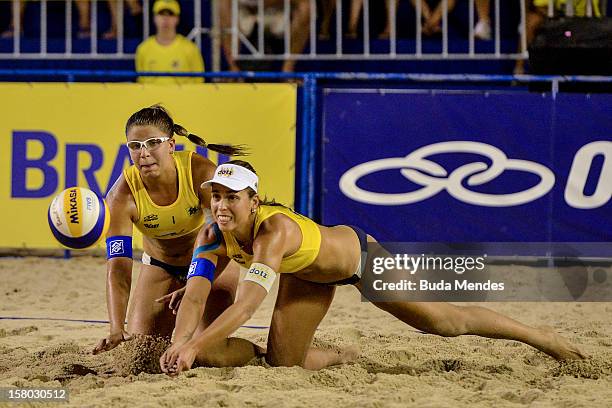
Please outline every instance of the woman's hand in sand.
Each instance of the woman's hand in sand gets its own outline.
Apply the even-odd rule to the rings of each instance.
[[[159,303],[168,303],[169,308],[171,309],[174,315],[176,315],[178,311],[182,298],[186,290],[186,286],[184,287],[164,296],[154,300]]]
[[[132,336],[124,330],[123,331],[110,333],[110,335],[105,338],[101,339],[92,352],[94,355],[103,352],[108,351],[118,346],[122,342],[131,340]]]
[[[164,353],[160,359],[160,365],[162,372],[174,377],[182,372],[189,370],[192,366],[195,360],[198,351],[188,342],[180,345],[175,343]]]

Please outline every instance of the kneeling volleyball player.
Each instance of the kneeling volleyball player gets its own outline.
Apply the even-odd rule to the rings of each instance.
[[[107,241],[107,305],[111,330],[93,349],[94,354],[110,350],[137,334],[155,335],[169,338],[174,328],[175,316],[171,310],[155,300],[184,286],[197,234],[207,217],[210,218],[210,194],[200,188],[200,184],[214,175],[215,166],[211,161],[193,152],[176,152],[174,135],[180,135],[201,146],[229,155],[241,155],[241,147],[207,144],[204,140],[188,132],[174,121],[163,107],[156,105],[138,111],[128,119],[125,129],[128,148],[133,165],[124,171],[108,194],[107,201],[111,215],[111,221]],[[231,262],[222,277],[215,282],[200,329],[204,327],[233,302],[239,274],[238,264]],[[127,310],[130,295],[132,268],[132,234],[134,226],[142,232],[144,252],[138,280],[131,296],[129,314]],[[126,313],[128,322],[125,329]]]

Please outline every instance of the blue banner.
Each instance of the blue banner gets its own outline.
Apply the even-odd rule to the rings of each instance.
[[[441,242],[612,242],[612,95],[558,94],[554,100],[551,95],[515,93],[450,92],[446,93],[397,90],[328,90],[324,91],[323,130],[322,221],[326,224],[356,224],[381,241]]]

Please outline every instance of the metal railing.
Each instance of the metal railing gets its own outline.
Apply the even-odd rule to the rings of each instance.
[[[284,0],[269,7],[267,0],[218,0],[231,2],[231,26],[215,25],[213,32],[217,33],[222,32],[231,35],[231,55],[236,60],[421,60],[515,60],[528,58],[525,24],[528,12],[526,8],[527,0],[481,0],[490,10],[490,22],[492,47],[476,47],[478,36],[475,29],[477,12],[475,5],[479,0],[468,0],[468,30],[467,37],[458,39],[468,43],[463,52],[450,51],[451,40],[456,40],[458,36],[451,37],[449,27],[449,0],[440,0],[442,11],[440,32],[441,36],[439,50],[426,49],[425,44],[437,41],[424,38],[422,20],[425,13],[421,0],[411,1],[414,6],[415,18],[413,22],[414,34],[408,41],[414,41],[414,46],[408,51],[401,51],[398,25],[406,23],[398,18],[397,8],[398,0],[352,0],[362,4],[361,17],[361,38],[345,40],[343,0],[322,0],[335,2],[335,36],[331,40],[333,44],[333,51],[321,51],[322,42],[317,40],[317,19],[324,20],[317,9],[317,0]],[[282,16],[284,30],[280,39],[283,43],[282,50],[272,53],[266,51],[266,16],[270,8],[276,9],[277,16]],[[372,35],[371,12],[373,6],[387,1],[386,7],[388,23],[388,40],[387,51],[381,52],[380,40],[374,45],[376,38]],[[505,8],[514,7],[519,14],[520,20],[518,26],[518,45],[513,36],[510,46],[503,47],[502,33],[500,27],[508,21],[507,13],[502,13],[502,3]],[[300,27],[293,27],[292,14],[297,3],[308,2],[310,10],[308,24],[304,24]],[[307,51],[293,52],[292,35],[299,29],[308,31],[308,38],[304,47]],[[574,16],[574,1],[567,1],[561,10],[555,10],[555,0],[548,0],[547,15],[552,17],[560,11],[567,16]],[[240,29],[240,21],[249,10],[257,25],[257,30],[247,34]],[[602,15],[606,13],[607,0],[587,0],[585,16],[590,17],[594,16],[594,5],[596,2]],[[356,52],[350,50],[355,48],[356,42],[362,50]],[[507,52],[511,46],[513,51]]]
[[[74,52],[73,6],[73,0],[36,0],[40,3],[40,13],[39,18],[40,32],[38,40],[40,44],[39,52],[30,52],[22,51],[22,34],[23,30],[22,11],[25,6],[33,1],[17,0],[11,0],[12,40],[12,52],[0,52],[0,60],[5,59],[61,59],[125,60],[134,58],[134,53],[126,51],[126,41],[124,19],[125,0],[75,0],[81,2],[85,2],[89,4],[90,15],[89,28],[86,33],[89,38],[88,52]],[[111,40],[117,44],[114,51],[100,52],[98,30],[99,26],[98,3],[114,2],[116,6],[116,37]],[[49,40],[48,33],[48,3],[52,1],[56,1],[65,3],[64,9],[65,27],[63,39],[63,52],[49,52],[48,47]],[[138,18],[142,19],[142,40],[146,39],[151,33],[150,20],[152,0],[139,0],[142,4],[142,13]],[[193,27],[202,27],[202,1],[193,1]],[[202,40],[201,36],[196,36],[195,41],[200,49]]]
[[[323,42],[317,39],[317,18],[321,18],[317,5],[317,0],[278,0],[271,7],[267,0],[210,0],[211,27],[205,27],[202,23],[203,19],[202,0],[190,2],[183,2],[183,8],[193,6],[193,28],[188,36],[201,48],[204,36],[208,36],[211,43],[212,57],[211,66],[214,71],[220,71],[224,35],[230,35],[229,48],[226,41],[226,54],[238,60],[459,60],[528,59],[525,23],[527,12],[524,0],[487,0],[491,7],[492,45],[485,50],[477,49],[475,32],[476,0],[468,0],[468,37],[459,39],[468,42],[464,52],[454,52],[449,49],[449,0],[441,0],[442,14],[440,31],[441,37],[439,50],[425,50],[422,19],[424,12],[421,1],[415,0],[414,37],[407,40],[415,45],[405,52],[399,44],[404,41],[398,37],[398,15],[395,5],[397,0],[386,0],[389,26],[386,52],[380,52],[380,39],[374,48],[371,22],[371,9],[379,0],[362,0],[361,39],[349,40],[353,49],[356,43],[362,50],[358,52],[348,50],[343,23],[344,13],[342,0],[321,0],[335,2],[335,35],[333,39]],[[125,30],[123,17],[126,0],[86,0],[90,5],[89,43],[87,51],[75,52],[73,38],[73,0],[67,0],[40,0],[40,32],[39,39],[40,47],[37,52],[22,51],[22,31],[21,10],[24,5],[33,1],[12,0],[12,52],[0,52],[0,59],[124,59],[134,59],[134,54],[126,50]],[[115,1],[117,8],[116,46],[113,51],[100,51],[98,31],[98,3]],[[63,52],[50,52],[48,48],[48,5],[49,1],[62,1],[65,5],[65,22]],[[520,17],[519,32],[519,48],[514,52],[503,52],[502,47],[502,6],[518,8]],[[293,51],[292,14],[295,10],[295,4],[308,4],[308,22],[300,27],[293,27],[294,34],[300,29],[308,32],[304,46],[307,52]],[[281,40],[283,45],[281,52],[267,52],[267,11],[274,9],[278,19],[282,20]],[[150,18],[152,0],[137,0],[142,2],[142,40],[151,35]],[[257,29],[251,37],[240,29],[241,15],[248,8],[256,24]],[[231,18],[229,22],[220,18],[220,8],[231,6]],[[566,1],[565,14],[569,16],[574,14],[573,1]],[[586,16],[593,16],[593,0],[586,0]],[[550,17],[555,14],[555,0],[549,0],[547,12]],[[599,8],[604,15],[608,1],[599,0]]]
[[[231,27],[221,27],[221,30],[230,31],[232,38],[232,54],[236,60],[278,60],[283,59],[312,60],[427,60],[450,59],[527,59],[525,30],[521,30],[520,36],[522,48],[515,52],[502,52],[501,45],[502,39],[500,30],[501,20],[501,0],[489,0],[492,4],[493,51],[476,51],[475,14],[475,0],[468,0],[469,16],[469,30],[467,38],[462,38],[468,42],[467,52],[450,52],[449,47],[449,0],[441,0],[442,13],[441,24],[441,52],[425,52],[424,47],[424,38],[422,20],[424,14],[421,1],[415,1],[414,41],[415,45],[413,52],[400,52],[398,45],[398,17],[394,0],[387,0],[389,26],[388,41],[388,52],[373,52],[373,39],[370,14],[372,0],[363,0],[361,24],[362,35],[360,39],[361,52],[351,52],[346,50],[347,41],[344,37],[343,16],[344,12],[342,0],[335,0],[335,36],[333,40],[335,44],[334,52],[319,52],[316,29],[317,7],[317,0],[308,0],[310,7],[309,24],[301,28],[309,31],[307,44],[308,53],[291,53],[291,28],[292,0],[283,0],[282,8],[276,7],[283,20],[283,51],[275,54],[266,53],[265,45],[265,25],[264,16],[270,7],[266,6],[266,0],[252,0],[248,3],[256,3],[256,8],[251,5],[246,7],[243,0],[231,0],[232,12]],[[253,42],[240,28],[240,14],[244,15],[247,9],[256,9],[255,14],[258,28]],[[526,15],[524,0],[514,0],[512,5],[519,9],[520,17],[520,27],[523,27]],[[360,40],[349,40],[353,45]],[[551,7],[554,0],[550,0]]]

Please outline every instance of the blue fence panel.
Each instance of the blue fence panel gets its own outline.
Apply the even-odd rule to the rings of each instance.
[[[612,95],[546,95],[521,93],[441,92],[327,89],[323,94],[323,132],[322,219],[325,224],[357,224],[380,240],[387,241],[466,242],[541,241],[574,242],[603,242],[612,240],[612,136]]]

